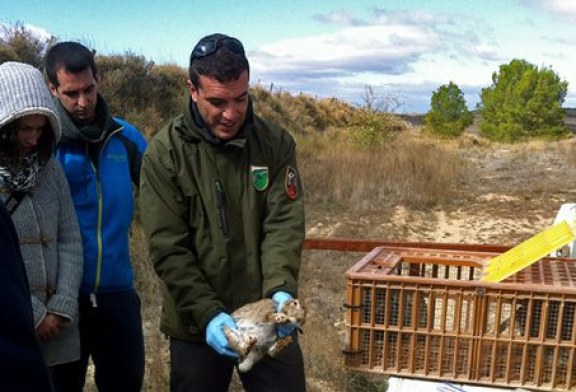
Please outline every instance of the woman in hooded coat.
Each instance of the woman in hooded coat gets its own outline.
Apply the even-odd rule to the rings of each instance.
[[[78,292],[82,275],[83,262],[81,237],[68,185],[62,169],[52,153],[61,133],[60,123],[50,94],[40,71],[29,65],[16,62],[7,62],[0,65],[0,196],[12,218],[19,240],[20,248],[27,274],[31,298],[35,332],[43,351],[45,363],[48,367],[77,360],[80,355],[80,347],[78,325]]]

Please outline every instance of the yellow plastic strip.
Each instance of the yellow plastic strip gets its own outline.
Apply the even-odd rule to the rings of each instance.
[[[489,260],[483,270],[483,276],[481,280],[487,282],[499,282],[534,263],[547,255],[551,252],[562,247],[567,244],[576,239],[575,223],[572,221],[563,221],[541,232],[504,253]]]

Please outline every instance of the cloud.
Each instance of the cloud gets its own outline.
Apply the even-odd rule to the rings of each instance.
[[[249,54],[253,68],[262,72],[277,73],[301,71],[303,78],[306,73],[316,74],[315,70],[328,70],[335,75],[345,76],[354,73],[371,72],[375,71],[393,75],[409,72],[412,64],[421,56],[437,45],[437,39],[410,27],[397,26],[390,28],[370,26],[347,28],[335,33],[280,41],[273,44],[266,45]]]
[[[572,46],[576,45],[576,43],[572,40],[565,37],[561,37],[557,36],[554,37],[546,35],[542,35],[538,37],[538,38],[543,41],[552,44],[564,45],[568,46]]]
[[[24,26],[26,30],[30,31],[32,34],[43,40],[48,40],[53,37],[53,34],[46,30],[45,28],[29,24],[25,24]]]
[[[360,19],[356,18],[349,13],[343,10],[338,11],[334,11],[326,14],[318,14],[314,15],[314,19],[322,23],[327,24],[338,24],[342,25],[357,26],[364,25],[367,23]]]
[[[374,8],[368,20],[361,20],[343,11],[315,16],[324,23],[338,23],[344,26],[333,33],[284,40],[265,45],[249,53],[253,80],[267,84],[272,83],[294,93],[304,92],[327,97],[335,97],[347,100],[356,99],[366,85],[396,88],[401,88],[409,94],[408,101],[428,106],[432,88],[411,89],[411,85],[420,85],[423,76],[418,65],[434,63],[438,59],[437,67],[444,67],[443,59],[449,59],[452,64],[458,64],[464,70],[470,62],[489,63],[502,60],[496,44],[492,41],[492,32],[483,21],[443,14],[433,14],[425,12],[389,12],[383,9]],[[436,88],[444,81],[437,82],[429,83]],[[451,72],[448,68],[439,71]]]
[[[538,7],[546,10],[549,12],[569,21],[576,22],[576,2],[564,0],[524,0],[524,3]]]
[[[49,31],[42,27],[37,26],[30,24],[21,24],[20,26],[24,27],[24,29],[28,31],[41,40],[46,41],[52,38],[54,36]],[[15,26],[14,24],[0,23],[0,37],[5,35],[6,32],[12,30]]]
[[[413,10],[407,11],[398,11],[394,12],[381,8],[373,8],[372,12],[374,19],[374,23],[382,25],[393,24],[391,25],[397,24],[419,26],[426,26],[453,25],[457,24],[454,16],[449,14],[441,13],[434,14],[429,12]]]
[[[316,62],[318,66],[331,65],[341,69],[343,73],[354,72],[371,71],[375,71],[375,64],[379,62],[381,71],[386,73],[395,74],[410,72],[412,65],[423,56],[439,52],[462,58],[472,57],[488,60],[499,59],[495,46],[483,31],[481,37],[466,19],[461,19],[461,24],[466,25],[466,29],[457,25],[454,18],[448,14],[436,15],[424,12],[387,12],[382,9],[373,9],[371,21],[362,21],[341,10],[323,17],[341,21],[346,27],[334,33],[282,41],[262,47],[252,53],[254,57],[264,60],[278,59],[280,64],[275,64],[273,68],[296,67],[301,64],[306,68]]]

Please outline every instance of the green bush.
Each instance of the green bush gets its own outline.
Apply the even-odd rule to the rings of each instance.
[[[492,86],[482,89],[481,96],[481,102],[478,107],[482,120],[480,124],[480,128],[483,135],[494,141],[513,142],[524,140],[531,137],[537,137],[557,140],[568,135],[568,131],[564,125],[565,112],[562,107],[567,91],[568,83],[561,80],[557,74],[551,69],[544,67],[540,69],[524,60],[515,59],[508,64],[501,65],[498,72],[492,74]]]
[[[453,138],[458,136],[463,132],[465,128],[473,123],[473,114],[468,110],[463,93],[455,83],[451,82],[449,84],[440,86],[438,90],[434,91],[431,100],[431,109],[426,115],[425,122],[429,130],[433,133],[441,136]]]
[[[101,78],[100,91],[105,98],[112,114],[120,116],[135,124],[146,136],[153,136],[167,120],[177,113],[181,112],[183,105],[182,100],[185,89],[186,73],[183,68],[173,65],[158,65],[142,56],[128,52],[123,55],[97,56],[96,60]]]
[[[399,132],[407,130],[407,126],[398,116],[393,114],[374,111],[367,108],[362,108],[354,112],[351,118],[349,128],[349,135],[350,139],[354,144],[365,147],[378,147],[397,136]]]

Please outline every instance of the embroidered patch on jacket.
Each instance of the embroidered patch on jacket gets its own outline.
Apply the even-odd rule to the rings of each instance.
[[[252,183],[254,187],[257,191],[264,191],[268,187],[269,179],[269,171],[268,167],[264,166],[250,166],[251,173]]]
[[[288,165],[286,171],[285,183],[285,187],[286,193],[291,200],[296,200],[298,196],[297,189],[298,179],[298,175],[296,169]]]

